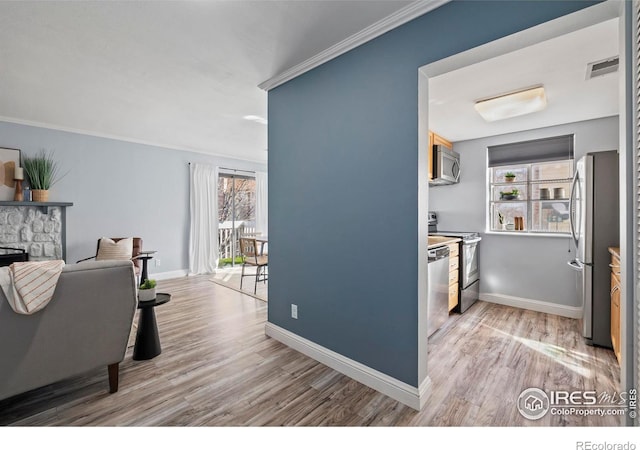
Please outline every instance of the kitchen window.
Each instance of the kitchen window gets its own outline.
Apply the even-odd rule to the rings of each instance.
[[[489,181],[488,224],[490,231],[503,232],[560,234],[565,235],[570,234],[569,215],[569,199],[573,174],[573,135],[550,138],[489,147]]]

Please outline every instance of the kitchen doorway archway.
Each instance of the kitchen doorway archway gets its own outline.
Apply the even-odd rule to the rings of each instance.
[[[620,70],[619,121],[621,241],[623,284],[626,292],[621,302],[626,313],[626,320],[623,329],[623,348],[624,362],[621,367],[621,391],[627,391],[640,381],[635,366],[634,343],[638,342],[633,323],[638,313],[638,308],[634,283],[633,260],[635,236],[633,226],[634,220],[631,207],[634,192],[633,149],[633,125],[634,113],[630,100],[635,98],[630,58],[634,31],[631,18],[637,21],[638,12],[633,11],[633,2],[618,2],[608,1],[489,43],[426,65],[418,68],[418,172],[419,182],[418,191],[419,243],[426,240],[429,205],[428,167],[429,99],[429,79],[488,59],[502,55],[612,19],[620,18]],[[420,383],[428,378],[427,365],[427,331],[426,308],[428,279],[426,270],[418,270],[418,312],[419,350],[418,365]],[[422,267],[426,257],[426,244],[418,253],[418,268]]]

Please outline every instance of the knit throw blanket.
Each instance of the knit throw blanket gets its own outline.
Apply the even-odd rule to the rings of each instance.
[[[44,308],[52,298],[61,272],[65,264],[64,260],[51,260],[47,261],[27,262],[16,262],[7,267],[0,267],[0,285],[11,307],[16,313],[30,315]]]

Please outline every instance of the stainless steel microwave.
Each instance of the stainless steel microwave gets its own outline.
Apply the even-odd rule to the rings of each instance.
[[[458,183],[460,178],[460,157],[459,153],[453,151],[441,145],[433,145],[433,179],[428,183],[431,185],[442,185]]]

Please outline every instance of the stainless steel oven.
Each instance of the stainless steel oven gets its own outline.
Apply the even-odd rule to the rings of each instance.
[[[479,256],[479,244],[481,239],[478,235],[474,237],[470,236],[464,237],[460,244],[460,262],[462,281],[460,288],[459,302],[456,310],[461,313],[465,312],[472,304],[476,302],[479,296],[480,271]]]
[[[480,236],[475,238],[465,239],[462,240],[461,262],[462,288],[466,288],[475,282],[479,280],[479,244],[481,240]]]
[[[475,232],[445,231],[441,231],[437,230],[437,216],[435,212],[429,212],[429,235],[435,235],[448,236],[460,238],[459,249],[459,280],[460,292],[458,306],[455,310],[461,313],[465,311],[478,299],[479,295],[480,266],[479,255],[479,245],[482,239],[479,233]]]

